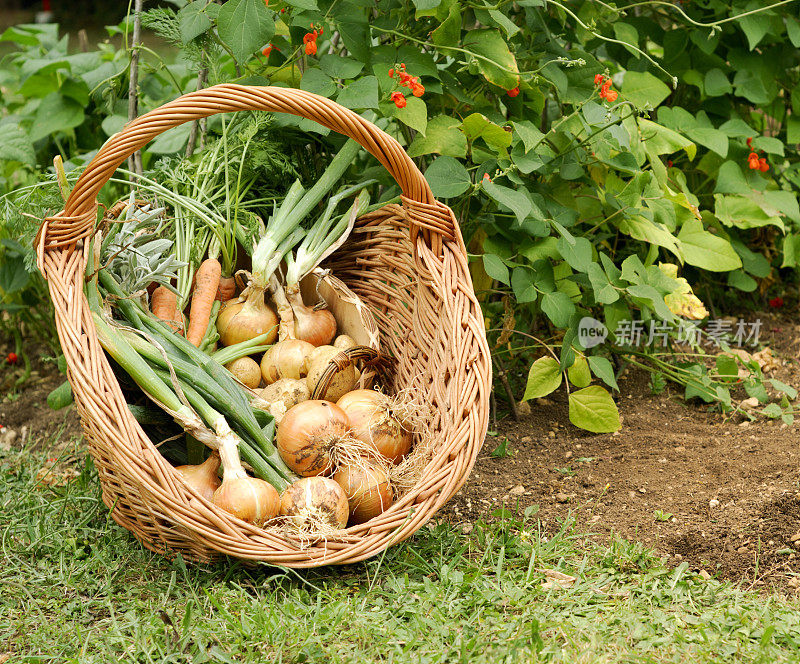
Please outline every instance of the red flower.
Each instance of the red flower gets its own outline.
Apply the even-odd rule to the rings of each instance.
[[[491,178],[488,172],[486,173],[484,173],[483,178],[484,181],[488,181],[491,182]]]
[[[754,170],[758,170],[760,166],[758,156],[755,152],[751,152],[748,156],[747,161],[748,159],[748,165],[750,169]]]
[[[392,78],[393,78],[395,74],[395,70],[394,68],[390,68],[388,72],[389,77]]]
[[[596,74],[594,78],[594,82],[595,86],[601,85],[603,82],[605,78],[602,74]]]
[[[520,91],[519,86],[517,86],[507,91],[508,96],[513,98],[519,95]]]
[[[317,52],[317,39],[322,33],[322,28],[319,29],[312,32],[306,33],[303,38],[303,41],[305,45],[305,53],[308,55],[315,55]]]
[[[412,92],[413,96],[417,97],[421,97],[425,92],[425,88],[421,84],[417,83],[412,87]]]
[[[667,166],[668,168],[672,168],[673,167],[673,163],[672,160],[668,160],[667,162]]]
[[[599,93],[599,97],[613,103],[617,98],[619,94],[615,91],[611,90],[612,80],[609,78],[604,81],[602,85]]]
[[[393,101],[398,108],[403,108],[407,106],[407,101],[404,95],[400,92],[393,92],[390,96],[391,101]]]
[[[18,361],[18,355],[14,352],[10,352],[7,356],[6,361],[10,364],[16,364]]]
[[[769,170],[769,166],[765,158],[760,158],[758,161],[758,167],[761,172],[766,172]]]
[[[783,298],[779,296],[772,299],[770,299],[768,303],[771,308],[781,308],[784,304]]]
[[[752,149],[752,145],[753,137],[749,137],[746,141],[747,145],[750,149]]]
[[[268,45],[264,47],[261,51],[263,56],[268,58],[270,54],[273,49],[274,48],[272,44],[268,44]]]

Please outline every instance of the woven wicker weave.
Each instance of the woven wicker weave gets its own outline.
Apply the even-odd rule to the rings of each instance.
[[[105,144],[80,177],[62,212],[45,219],[36,243],[40,267],[48,282],[56,313],[56,323],[87,442],[98,469],[105,502],[115,521],[134,533],[147,548],[169,555],[179,552],[190,560],[211,560],[222,554],[294,567],[352,563],[363,560],[412,535],[463,485],[481,446],[487,429],[491,366],[482,316],[472,287],[463,240],[451,209],[435,200],[422,174],[396,141],[360,116],[318,95],[287,88],[220,85],[185,95],[131,122]],[[381,349],[394,357],[392,389],[420,388],[434,410],[428,430],[435,451],[415,486],[383,514],[366,523],[346,529],[340,537],[305,547],[275,532],[256,528],[218,509],[189,489],[155,448],[129,412],[118,383],[100,347],[83,292],[87,245],[84,241],[94,233],[98,212],[97,193],[128,156],[159,134],[179,124],[218,113],[242,110],[284,112],[308,118],[358,141],[383,164],[403,189],[402,206],[392,204],[359,219],[349,241],[328,262],[334,273],[370,307],[379,325]]]

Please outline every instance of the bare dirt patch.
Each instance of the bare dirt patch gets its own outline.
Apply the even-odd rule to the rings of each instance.
[[[656,396],[650,392],[647,374],[636,370],[621,377],[619,406],[623,421],[623,430],[612,435],[592,435],[569,424],[567,403],[563,390],[532,405],[532,414],[520,422],[502,421],[487,441],[468,483],[443,511],[447,518],[464,523],[488,517],[501,505],[521,511],[532,504],[541,507],[538,516],[551,528],[572,514],[580,528],[602,541],[615,533],[627,539],[641,541],[674,564],[684,561],[719,577],[759,585],[767,583],[796,587],[794,576],[800,572],[800,425],[764,419],[751,423],[729,418],[683,401],[673,389]],[[781,365],[772,376],[797,387],[800,383],[797,338],[800,326],[770,319],[762,339],[781,358]],[[506,438],[512,457],[491,458],[491,452]]]

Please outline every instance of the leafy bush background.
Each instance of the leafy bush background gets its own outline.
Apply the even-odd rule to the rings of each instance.
[[[296,86],[329,97],[358,112],[370,114],[418,160],[435,193],[455,210],[470,252],[472,274],[485,311],[501,372],[529,359],[546,341],[560,372],[572,367],[569,377],[585,398],[611,402],[609,395],[590,380],[616,387],[609,350],[586,352],[576,341],[577,322],[585,315],[597,316],[613,331],[621,319],[672,320],[676,316],[664,297],[686,291],[682,276],[717,313],[732,306],[757,308],[796,279],[800,248],[798,144],[800,140],[800,30],[796,2],[619,2],[574,1],[354,0],[229,0],[222,5],[196,0],[146,12],[145,24],[180,51],[174,62],[149,48],[142,52],[140,113],[197,87],[199,69],[208,68],[207,81]],[[87,53],[74,52],[55,26],[16,26],[0,37],[16,47],[0,64],[0,194],[35,182],[58,152],[70,168],[82,166],[103,141],[126,123],[129,50],[105,42]],[[400,63],[425,86],[425,94],[399,109],[388,97],[399,88],[388,70]],[[191,125],[186,125],[161,135],[144,151],[144,167],[153,166],[160,155],[183,152]],[[25,250],[13,242],[24,219],[2,228],[7,262]],[[598,98],[595,75],[610,76],[620,97],[612,104]],[[311,122],[282,118],[284,127],[315,134],[318,141],[336,140]],[[316,57],[305,55],[302,38],[315,25],[324,27]],[[771,167],[765,172],[748,169],[749,139]],[[5,307],[31,285],[3,279]],[[131,18],[107,29],[110,38],[128,44]],[[614,427],[615,408],[605,420],[594,427]],[[399,193],[383,175],[387,199]],[[265,58],[260,51],[269,42],[276,48]],[[514,393],[522,390],[511,372]]]

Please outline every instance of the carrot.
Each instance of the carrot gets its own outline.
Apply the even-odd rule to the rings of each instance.
[[[183,320],[177,308],[177,296],[174,292],[162,285],[154,290],[151,296],[151,308],[154,315],[168,324],[175,330],[180,330],[183,325]]]
[[[236,289],[236,285],[234,277],[221,277],[215,298],[221,302],[226,302],[234,297]]]
[[[199,347],[205,334],[210,319],[212,307],[220,284],[221,272],[221,264],[216,258],[207,258],[198,268],[195,277],[195,286],[192,295],[187,336],[187,340]]]

